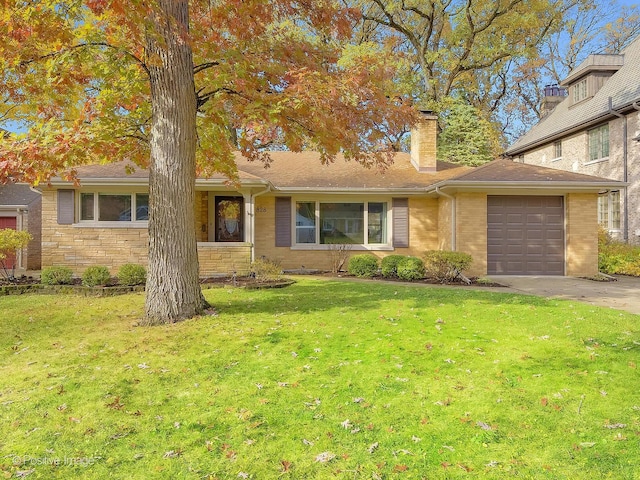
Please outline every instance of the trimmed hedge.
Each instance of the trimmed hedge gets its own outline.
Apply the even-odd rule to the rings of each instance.
[[[472,256],[463,252],[447,251],[433,250],[425,253],[425,266],[427,276],[435,279],[442,283],[444,283],[455,280],[464,270],[468,269],[472,262]]]
[[[402,259],[397,265],[397,277],[403,280],[410,281],[423,279],[425,276],[425,267],[424,263],[420,258],[408,256]]]
[[[397,268],[399,263],[406,258],[406,256],[394,254],[384,257],[381,262],[381,272],[383,277],[388,278],[393,278],[397,277]]]
[[[349,273],[358,277],[372,277],[376,275],[378,271],[378,260],[375,256],[368,254],[360,254],[349,257],[348,270]]]
[[[85,271],[82,276],[82,284],[88,287],[103,286],[107,284],[110,279],[110,273],[107,267],[103,266],[89,266]]]
[[[53,266],[51,267],[46,267],[42,270],[41,275],[41,283],[47,285],[61,285],[70,284],[72,281],[73,273],[71,269],[67,267],[61,266]]]
[[[140,285],[144,285],[146,281],[147,272],[144,266],[137,264],[125,264],[120,267],[118,273],[118,280],[120,284],[130,286]]]

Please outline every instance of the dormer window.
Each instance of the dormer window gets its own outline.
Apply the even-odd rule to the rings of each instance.
[[[585,78],[573,86],[573,104],[577,103],[587,98],[587,79]]]

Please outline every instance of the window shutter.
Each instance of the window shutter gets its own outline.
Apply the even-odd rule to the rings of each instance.
[[[68,189],[63,190],[58,190],[57,195],[57,223],[61,225],[69,225],[74,223],[75,216],[74,215],[74,190]]]
[[[291,197],[276,197],[275,212],[275,247],[291,247]]]
[[[393,248],[404,248],[409,247],[409,207],[407,198],[394,198],[392,202],[393,216]]]

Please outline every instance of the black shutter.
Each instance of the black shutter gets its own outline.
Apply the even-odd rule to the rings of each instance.
[[[291,221],[291,197],[276,197],[275,210],[275,247],[291,247],[291,230],[292,226]]]
[[[57,223],[63,225],[69,225],[74,223],[75,216],[74,215],[74,190],[68,189],[63,190],[58,190],[57,195]]]
[[[394,248],[404,248],[409,247],[409,207],[407,198],[394,198],[392,202],[393,216],[393,230],[392,239]]]

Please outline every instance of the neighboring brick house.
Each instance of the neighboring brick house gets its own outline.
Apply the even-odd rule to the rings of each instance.
[[[436,118],[428,114],[412,133],[412,154],[399,153],[384,174],[340,158],[330,165],[322,165],[316,152],[273,152],[270,168],[237,156],[240,187],[230,187],[223,176],[196,179],[196,226],[200,272],[202,276],[248,272],[252,259],[264,257],[279,262],[284,269],[331,269],[331,243],[350,243],[351,254],[368,252],[381,258],[392,253],[419,256],[432,249],[458,250],[472,254],[474,261],[468,275],[505,274],[538,274],[582,276],[597,273],[596,203],[599,190],[620,188],[621,182],[500,160],[475,168],[436,162]],[[105,265],[115,270],[122,263],[147,263],[148,241],[148,171],[138,169],[127,175],[124,162],[77,168],[80,186],[56,178],[43,191],[43,266],[67,265],[80,274],[88,265]]]
[[[39,270],[41,266],[41,223],[42,197],[40,192],[23,184],[0,185],[0,229],[9,228],[28,231],[33,237],[26,249],[19,253],[16,262],[17,271],[22,272],[26,270]],[[13,258],[4,263],[13,264]]]
[[[628,184],[627,188],[602,189],[598,201],[598,221],[618,239],[635,244],[640,244],[640,36],[618,55],[591,55],[568,75],[561,85],[564,90],[551,92],[542,105],[550,110],[533,128],[514,143],[506,153],[516,161],[619,180]],[[568,91],[567,97],[557,95]]]

